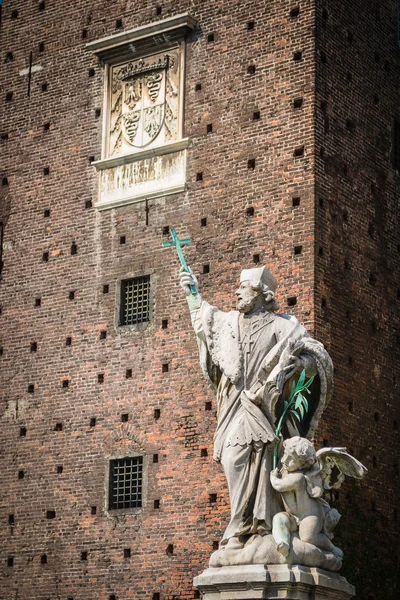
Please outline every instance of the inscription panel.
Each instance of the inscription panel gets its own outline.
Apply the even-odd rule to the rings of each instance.
[[[108,207],[115,206],[129,202],[139,201],[144,198],[154,197],[183,191],[185,182],[186,160],[186,150],[144,159],[130,163],[120,165],[101,171],[101,184],[99,209],[102,204]]]

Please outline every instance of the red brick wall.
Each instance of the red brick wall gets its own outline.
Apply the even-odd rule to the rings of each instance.
[[[334,401],[325,413],[324,422],[319,431],[319,442],[346,444],[369,469],[369,475],[360,486],[345,485],[336,502],[343,515],[339,539],[347,553],[343,573],[358,586],[363,598],[396,598],[399,592],[394,585],[396,568],[395,537],[398,533],[397,504],[399,489],[399,390],[400,324],[398,312],[399,298],[399,202],[400,178],[391,165],[392,122],[394,117],[399,118],[398,100],[400,51],[398,37],[396,2],[357,1],[346,3],[320,2],[317,14],[316,172],[316,267],[315,292],[316,336],[328,346],[336,368]]]
[[[161,600],[196,597],[191,578],[206,567],[213,541],[220,538],[229,513],[226,484],[220,467],[212,461],[212,439],[215,422],[214,398],[202,378],[186,305],[175,278],[179,266],[172,250],[160,249],[166,224],[195,241],[185,252],[196,274],[208,263],[211,273],[199,276],[201,291],[211,302],[227,310],[235,305],[234,293],[241,268],[252,266],[255,253],[279,278],[281,310],[294,313],[330,347],[338,372],[335,404],[328,412],[319,436],[339,445],[349,444],[368,465],[372,437],[379,462],[365,486],[378,511],[392,524],[394,457],[379,448],[393,438],[393,331],[388,319],[394,319],[395,285],[381,275],[373,288],[364,277],[368,263],[386,258],[386,236],[394,236],[393,204],[396,182],[385,155],[395,94],[378,89],[386,121],[383,127],[372,108],[354,135],[343,134],[343,105],[357,106],[329,77],[340,77],[341,61],[332,64],[331,54],[346,51],[337,33],[347,15],[340,13],[323,30],[320,5],[317,20],[313,1],[301,0],[299,16],[289,17],[295,2],[164,1],[157,17],[155,2],[95,1],[47,2],[42,12],[37,2],[5,1],[0,35],[1,131],[1,178],[7,177],[8,186],[0,186],[0,217],[5,223],[4,268],[0,286],[1,406],[1,575],[5,597],[21,600],[72,599],[150,599],[159,591]],[[148,225],[143,203],[100,213],[86,205],[97,197],[97,177],[88,157],[100,158],[101,120],[103,73],[95,58],[85,50],[85,43],[116,32],[116,19],[123,19],[123,31],[187,11],[199,20],[199,28],[187,45],[185,133],[194,141],[188,155],[187,192],[149,202]],[[109,455],[142,449],[149,458],[147,502],[140,516],[109,517],[105,510],[105,474]],[[156,287],[153,320],[145,332],[120,332],[115,321],[118,280],[150,272]],[[356,27],[372,27],[367,10],[359,23],[354,2],[354,45],[362,56],[347,56],[358,65],[358,102],[366,92],[362,85],[378,85],[369,61],[362,69],[363,84],[360,65],[371,49]],[[348,181],[327,170],[318,153],[321,145],[344,161],[357,161]],[[385,315],[386,335],[379,321],[372,350],[366,323],[362,330],[366,298],[369,311]],[[343,274],[339,260],[344,236],[352,268],[343,297]],[[31,95],[27,96],[27,77],[18,73],[28,66],[30,50],[34,64],[44,68],[32,74]],[[332,123],[329,134],[323,134],[322,98],[327,100]],[[373,376],[372,359],[391,371],[386,382]],[[315,62],[315,23],[319,48],[326,46],[327,66]],[[374,205],[378,220],[374,239],[367,237],[368,220]],[[373,114],[383,141],[378,149],[371,133]],[[386,192],[366,197],[372,179]],[[388,407],[379,409],[379,424],[373,420],[373,401]],[[294,150],[304,145],[304,157],[293,158]],[[394,244],[388,265],[399,260]],[[297,297],[296,307],[287,308],[287,297]],[[351,396],[355,411],[348,416],[347,402]],[[293,108],[294,98],[303,98],[302,108]],[[344,319],[348,304],[352,313],[352,323]],[[322,295],[327,298],[327,310],[319,309]],[[256,159],[255,170],[247,169],[247,160]],[[302,61],[294,62],[292,54],[302,51]],[[250,63],[257,67],[254,76],[246,72]],[[345,337],[352,325],[351,350]],[[378,353],[378,340],[385,339],[383,353]],[[13,52],[12,62],[2,62],[7,52]],[[207,33],[214,32],[216,41],[207,43]],[[124,548],[131,548],[131,559],[124,559]],[[205,411],[205,401],[213,401],[213,410]],[[48,509],[57,512],[54,519],[46,519]],[[71,256],[71,243],[77,243],[78,253]],[[161,418],[154,420],[154,408],[161,409]],[[122,424],[120,415],[128,413],[130,421]],[[362,155],[357,138],[366,140]],[[254,31],[247,31],[247,22],[255,21]],[[343,210],[348,210],[348,222],[342,224]],[[133,369],[133,378],[125,379],[126,369]],[[168,329],[161,329],[161,319],[168,319]],[[4,101],[8,91],[14,92],[11,102]],[[302,246],[301,254],[294,256],[294,246]],[[104,384],[98,384],[98,373],[104,373]],[[37,352],[30,352],[31,342],[37,342]],[[253,121],[253,112],[260,111],[260,120]],[[196,181],[196,172],[203,172],[203,181]],[[208,501],[217,492],[217,504]],[[173,543],[172,557],[165,551]],[[254,217],[245,212],[252,205]],[[210,122],[214,132],[205,133]],[[166,361],[170,371],[161,372]]]

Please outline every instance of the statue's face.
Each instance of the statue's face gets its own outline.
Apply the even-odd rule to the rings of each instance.
[[[237,309],[242,313],[247,314],[251,312],[255,306],[261,293],[260,291],[254,290],[252,288],[249,281],[243,281],[235,293],[237,295],[238,299]]]
[[[288,472],[292,472],[300,470],[303,468],[303,463],[295,452],[291,449],[292,450],[285,449],[284,453],[281,460],[282,464]]]
[[[301,442],[296,442],[294,437],[284,442],[284,452],[281,460],[282,464],[288,472],[292,472],[300,470],[310,469],[314,463],[316,459],[315,451],[311,444],[309,444],[313,452],[308,452],[307,459],[303,453],[304,451],[304,444],[298,445]]]

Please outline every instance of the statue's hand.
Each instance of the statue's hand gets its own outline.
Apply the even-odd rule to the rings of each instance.
[[[244,393],[249,400],[254,404],[258,406],[260,406],[262,402],[264,393],[264,387],[266,386],[261,386],[257,391],[245,390],[244,389]]]
[[[293,370],[293,372],[303,371],[304,366],[303,362],[301,358],[293,354],[289,356],[289,363],[286,368],[286,370]]]
[[[180,285],[185,292],[186,295],[191,295],[190,286],[194,286],[196,288],[196,292],[198,292],[198,280],[189,266],[189,274],[182,266],[179,273],[180,281]]]

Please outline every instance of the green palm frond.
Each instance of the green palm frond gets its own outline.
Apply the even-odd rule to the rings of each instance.
[[[293,380],[290,394],[288,400],[284,400],[284,408],[281,416],[277,423],[275,433],[278,438],[280,436],[288,415],[293,415],[300,423],[309,409],[309,403],[303,393],[311,394],[310,387],[314,379],[314,376],[310,378],[306,381],[306,374],[305,369],[303,369],[296,384]],[[277,446],[274,447],[274,463],[273,468],[276,469],[277,459]]]

